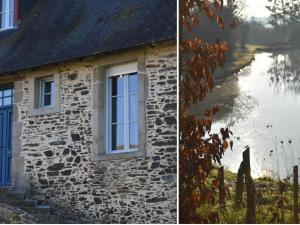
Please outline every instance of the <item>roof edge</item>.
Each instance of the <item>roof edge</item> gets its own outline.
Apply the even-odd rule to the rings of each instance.
[[[75,57],[72,57],[65,59],[57,61],[53,61],[48,63],[30,66],[31,67],[23,67],[19,68],[19,69],[1,72],[0,73],[0,79],[1,81],[1,77],[5,77],[17,75],[15,73],[21,72],[21,71],[37,69],[44,66],[48,66],[63,63],[65,63],[69,61],[76,60],[80,60],[84,58],[95,56],[102,56],[108,54],[113,54],[122,51],[126,51],[130,49],[136,49],[144,47],[150,45],[160,44],[164,42],[169,42],[176,41],[176,37],[171,37],[165,39],[153,42],[148,43],[144,43],[130,47],[122,48],[114,50],[103,52],[96,52],[88,55],[84,55]]]

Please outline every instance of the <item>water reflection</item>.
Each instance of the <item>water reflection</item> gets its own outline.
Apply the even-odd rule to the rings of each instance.
[[[274,52],[271,56],[273,60],[271,67],[268,71],[270,75],[270,84],[275,88],[273,89],[277,92],[284,90],[286,94],[298,94],[300,91],[300,58],[299,53],[300,55],[300,50],[296,50],[294,51],[289,51],[282,53]]]
[[[251,149],[251,159],[252,173],[256,176],[261,176],[266,174],[281,178],[290,175],[293,164],[299,164],[300,150],[300,94],[299,90],[300,77],[299,73],[300,67],[299,56],[299,51],[292,51],[283,53],[262,53],[256,54],[255,59],[250,66],[245,69],[238,74],[232,76],[219,86],[214,91],[205,101],[198,105],[194,105],[191,109],[192,112],[198,114],[206,108],[216,105],[221,106],[221,110],[213,125],[213,131],[218,132],[221,127],[229,126],[234,134],[234,146],[233,151],[226,152],[223,162],[230,170],[237,171],[242,158],[242,152],[245,146],[249,145]]]

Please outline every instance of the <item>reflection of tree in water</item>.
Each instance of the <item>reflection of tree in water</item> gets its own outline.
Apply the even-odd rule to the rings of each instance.
[[[270,84],[274,86],[274,88],[277,93],[283,90],[286,93],[291,93],[296,94],[300,93],[300,54],[299,56],[300,51],[298,50],[296,51],[291,51],[284,53],[273,53],[271,57],[273,58],[273,63],[268,71],[270,75]]]

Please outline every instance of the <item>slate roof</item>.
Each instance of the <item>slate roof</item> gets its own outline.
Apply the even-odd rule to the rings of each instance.
[[[38,0],[27,15],[22,19],[17,29],[8,30],[0,32],[0,74],[32,68],[97,54],[102,54],[158,42],[175,39],[176,37],[176,0]]]

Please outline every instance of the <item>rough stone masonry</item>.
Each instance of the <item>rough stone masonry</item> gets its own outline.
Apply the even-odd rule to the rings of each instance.
[[[92,123],[91,125],[93,94],[92,96],[93,79],[97,62],[97,57],[88,57],[81,60],[75,60],[19,73],[13,76],[19,77],[15,82],[14,129],[14,146],[20,146],[15,151],[13,161],[13,169],[14,183],[26,181],[28,191],[38,199],[47,200],[54,204],[62,207],[85,222],[110,223],[176,223],[177,205],[177,170],[177,136],[177,69],[176,44],[172,42],[143,48],[145,60],[145,72],[147,81],[146,116],[146,156],[120,159],[99,161],[91,160],[92,152]],[[30,115],[29,108],[30,80],[33,74],[39,74],[40,70],[54,69],[58,69],[60,80],[59,95],[60,107],[58,111],[39,115]]]

